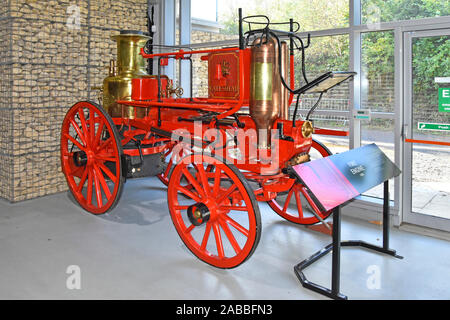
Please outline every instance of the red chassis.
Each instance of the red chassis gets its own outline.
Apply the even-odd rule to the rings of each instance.
[[[303,121],[296,121],[296,127],[292,127],[292,121],[284,120],[277,120],[274,125],[275,129],[282,123],[283,132],[279,132],[281,136],[291,137],[293,141],[278,139],[276,144],[279,148],[265,153],[269,161],[252,161],[251,157],[255,157],[255,151],[249,150],[250,143],[239,143],[240,153],[246,157],[239,161],[229,156],[226,144],[226,132],[239,132],[244,135],[247,131],[256,132],[256,128],[252,119],[247,115],[238,116],[239,125],[236,120],[228,124],[218,126],[221,120],[238,113],[244,105],[248,105],[249,87],[246,75],[250,74],[250,65],[246,60],[250,53],[250,49],[241,50],[235,48],[193,51],[185,51],[181,50],[175,53],[149,54],[141,53],[144,58],[163,58],[184,59],[195,54],[211,54],[229,52],[237,52],[239,57],[239,100],[233,100],[201,98],[181,98],[175,99],[171,98],[142,101],[118,101],[119,104],[137,107],[149,108],[148,115],[145,119],[130,120],[119,118],[114,119],[115,124],[136,128],[127,132],[128,140],[139,134],[146,134],[150,137],[151,128],[157,128],[170,133],[184,129],[186,137],[196,137],[200,143],[204,143],[204,149],[208,149],[208,145],[212,144],[210,140],[205,138],[211,131],[215,132],[219,127],[220,135],[214,137],[214,148],[208,151],[215,155],[217,150],[225,151],[220,155],[225,155],[226,162],[234,164],[246,177],[258,181],[261,185],[261,189],[257,193],[258,201],[269,201],[275,198],[276,193],[288,191],[293,186],[293,180],[286,175],[281,173],[281,169],[288,167],[288,161],[298,154],[308,153],[312,142],[312,138],[304,138],[302,134]],[[188,119],[201,116],[199,110],[218,113],[209,123],[200,123],[202,141],[194,127],[199,124]],[[270,177],[260,174],[265,169],[274,171],[271,167],[277,167]],[[142,140],[142,144],[153,144],[153,140]],[[161,152],[159,147],[147,152]],[[128,151],[130,155],[137,155],[136,150]],[[257,150],[259,157],[262,150]],[[244,130],[238,127],[244,125]],[[292,69],[291,75],[295,74]],[[123,144],[129,141],[122,141]],[[254,141],[258,137],[254,136]],[[170,144],[165,147],[170,148]]]
[[[261,230],[261,221],[257,201],[265,201],[278,214],[289,221],[300,224],[314,224],[329,216],[331,212],[322,212],[313,202],[306,188],[288,175],[284,169],[307,159],[313,149],[320,156],[328,156],[331,152],[302,130],[304,121],[278,120],[273,124],[272,149],[261,150],[254,146],[257,136],[255,123],[246,110],[249,103],[249,84],[250,66],[248,62],[250,49],[227,48],[214,50],[186,51],[150,55],[140,52],[144,58],[158,58],[161,65],[168,59],[187,59],[196,54],[234,53],[238,58],[238,96],[233,98],[168,98],[161,95],[161,85],[151,87],[139,86],[133,87],[133,97],[148,96],[143,90],[151,90],[150,99],[129,101],[122,100],[116,101],[119,105],[146,109],[146,116],[142,118],[112,118],[98,105],[88,102],[79,102],[70,109],[63,123],[61,139],[61,164],[71,192],[83,208],[95,214],[105,213],[116,205],[121,193],[127,170],[139,170],[139,166],[125,160],[127,156],[141,159],[155,155],[164,159],[166,164],[158,174],[159,179],[168,186],[168,202],[172,220],[182,240],[196,256],[207,263],[220,268],[233,268],[244,262],[254,251],[258,243]],[[320,129],[315,129],[316,133],[345,136],[345,132]],[[290,71],[290,81],[293,87],[293,56],[291,56]],[[310,208],[309,212],[303,209],[304,199]],[[290,94],[289,103],[294,99]]]

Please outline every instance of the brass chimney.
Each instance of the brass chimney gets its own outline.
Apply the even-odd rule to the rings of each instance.
[[[119,35],[112,36],[111,39],[115,40],[117,44],[117,63],[112,62],[110,66],[110,73],[108,77],[104,79],[103,86],[103,108],[113,117],[120,117],[132,119],[137,118],[144,118],[146,115],[146,108],[138,108],[119,105],[115,102],[118,100],[131,100],[132,87],[131,83],[133,78],[140,78],[149,76],[146,71],[146,61],[140,54],[141,47],[143,48],[150,37],[139,31],[121,31]]]

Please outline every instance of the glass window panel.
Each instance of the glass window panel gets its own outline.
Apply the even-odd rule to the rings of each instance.
[[[386,31],[382,32],[369,32],[361,34],[361,108],[377,112],[387,112],[394,113],[395,109],[395,101],[394,88],[395,84],[394,75],[394,35],[392,31]],[[392,162],[395,162],[395,152],[394,135],[395,127],[394,120],[372,118],[370,122],[365,121],[361,121],[361,146],[374,143],[389,157]],[[368,191],[363,195],[379,198],[383,198],[383,185],[380,185]],[[389,183],[390,185],[390,199],[394,200],[394,181],[392,178]]]
[[[349,71],[349,39],[348,35],[338,35],[312,38],[311,43],[309,48],[305,50],[305,64],[306,78],[310,81],[329,71]],[[345,131],[349,131],[349,120],[348,115],[337,115],[326,114],[326,111],[336,111],[349,112],[349,101],[350,93],[349,88],[350,82],[346,81],[340,85],[330,90],[324,94],[321,101],[311,119],[316,127]],[[346,151],[349,147],[349,140],[348,136],[344,137],[336,136],[315,135],[315,139],[322,142],[334,153]],[[301,101],[299,108],[303,117],[306,117],[309,110],[317,101],[319,94],[306,94],[301,97]],[[296,88],[305,84],[302,74],[301,67],[301,51],[295,52],[295,62]],[[292,114],[296,105],[292,105],[290,110]]]
[[[308,31],[330,29],[349,26],[349,0],[330,0],[326,1],[320,0],[249,0],[245,1],[235,0],[217,0],[217,20],[221,26],[220,34],[238,35],[238,8],[242,8],[244,16],[255,15],[260,14],[269,16],[271,22],[287,22],[291,18],[300,23],[301,27],[300,31]],[[209,2],[216,2],[212,0],[193,0],[193,6],[197,3],[205,4]],[[203,12],[194,15],[194,7],[192,7],[193,12],[192,15],[194,19],[198,16],[207,14]],[[243,31],[247,30],[246,24]]]
[[[370,32],[361,34],[361,108],[379,112],[394,112],[395,106],[395,102],[394,87],[395,83],[394,78],[394,35],[392,31],[384,32]]]
[[[450,15],[450,2],[447,0],[361,0],[361,6],[362,24],[369,24],[394,21],[415,19],[444,16]]]
[[[217,21],[217,2],[214,0],[191,0],[191,17],[195,19],[207,20],[208,21]]]
[[[372,119],[369,122],[365,121],[361,121],[361,146],[362,146],[374,143],[382,150],[391,161],[395,163],[395,144],[394,137],[395,127],[394,120],[388,119]],[[364,195],[379,198],[383,198],[383,184],[381,184],[363,194]],[[390,200],[394,200],[394,179],[389,180]]]
[[[414,38],[412,44],[413,102],[412,117],[413,139],[450,142],[450,131],[438,131],[420,130],[418,126],[420,122],[425,123],[450,124],[450,112],[442,110],[439,106],[439,88],[441,90],[450,88],[450,83],[435,83],[435,77],[450,77],[450,59],[448,54],[450,50],[450,36],[438,36],[436,37]]]
[[[438,98],[442,89],[450,88],[450,83],[436,83],[435,77],[441,78],[450,77],[450,61],[448,53],[450,49],[450,36],[430,37],[413,38],[412,47],[412,75],[413,79],[412,106],[412,139],[450,142],[450,131],[428,131],[432,128],[424,128],[418,123],[432,123],[446,125],[450,124],[450,113],[443,108],[444,102]],[[450,205],[450,147],[445,146],[418,144],[412,144],[412,179],[411,204],[413,212],[445,218],[450,218],[448,209]]]

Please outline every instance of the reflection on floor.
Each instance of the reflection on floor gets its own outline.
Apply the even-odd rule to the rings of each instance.
[[[253,256],[240,267],[229,270],[216,269],[201,262],[183,245],[172,224],[167,207],[166,190],[156,178],[127,181],[118,207],[107,215],[95,216],[85,212],[65,193],[15,204],[0,201],[0,299],[193,299],[312,299],[327,299],[301,287],[293,271],[293,266],[330,242],[330,237],[284,221],[265,204],[260,203],[263,224],[261,241]],[[391,246],[404,256],[403,260],[354,248],[343,248],[341,260],[341,291],[352,299],[450,299],[450,285],[450,242],[402,231],[394,228],[391,233]],[[343,218],[342,239],[360,239],[375,243],[381,243],[381,227],[357,219]],[[330,254],[304,272],[310,280],[326,286],[330,286]],[[71,274],[67,273],[74,264],[81,272],[81,290],[67,289],[67,283]],[[373,282],[374,269],[380,280]]]

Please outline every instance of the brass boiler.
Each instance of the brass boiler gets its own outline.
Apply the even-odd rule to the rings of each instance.
[[[103,108],[113,117],[121,117],[131,119],[140,118],[144,118],[147,112],[146,108],[142,108],[119,105],[115,102],[118,100],[131,100],[132,88],[132,78],[150,77],[146,71],[146,64],[145,60],[140,54],[141,49],[150,38],[139,31],[121,31],[119,35],[110,37],[117,42],[117,64],[111,61],[109,76],[103,80]]]
[[[250,114],[255,123],[258,135],[258,149],[270,149],[270,142],[271,136],[270,131],[273,127],[274,121],[281,116],[282,103],[287,104],[285,96],[282,89],[282,84],[280,78],[278,56],[279,58],[278,45],[276,40],[272,37],[263,36],[253,40],[252,48],[250,98],[250,102],[249,106]]]

